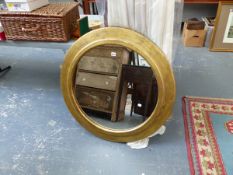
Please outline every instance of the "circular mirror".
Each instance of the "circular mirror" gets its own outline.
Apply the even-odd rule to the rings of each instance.
[[[61,74],[61,85],[65,101],[69,109],[77,121],[88,130],[96,135],[108,140],[120,142],[126,142],[138,140],[146,137],[152,134],[165,122],[171,113],[175,98],[175,83],[172,71],[168,62],[165,56],[160,49],[149,40],[143,36],[131,30],[122,28],[112,27],[92,31],[85,35],[75,42],[66,55]]]
[[[156,79],[150,66],[144,58],[136,52],[120,45],[100,45],[102,46],[95,47],[86,52],[81,58],[77,66],[75,81],[75,94],[77,102],[88,117],[98,124],[112,129],[127,130],[138,126],[147,120],[153,111],[156,105],[158,92]]]

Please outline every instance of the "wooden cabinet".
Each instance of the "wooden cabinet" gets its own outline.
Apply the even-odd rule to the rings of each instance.
[[[76,81],[75,79],[76,87],[76,96],[78,101],[82,108],[87,109],[109,113],[111,116],[111,121],[115,121],[118,119],[122,119],[124,114],[125,106],[120,105],[118,110],[119,98],[119,94],[122,65],[124,64],[128,64],[129,60],[129,54],[128,50],[122,47],[112,46],[99,46],[89,51],[83,56],[78,65],[77,70]],[[117,114],[121,115],[123,116],[117,116]],[[122,88],[127,88],[126,86]]]

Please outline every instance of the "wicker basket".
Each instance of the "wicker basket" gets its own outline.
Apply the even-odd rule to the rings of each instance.
[[[7,39],[12,40],[26,40],[49,41],[65,41],[69,40],[74,29],[75,24],[79,16],[78,7],[78,3],[56,3],[54,4],[50,4],[34,11],[30,12],[18,12],[0,11],[0,20],[4,28]]]

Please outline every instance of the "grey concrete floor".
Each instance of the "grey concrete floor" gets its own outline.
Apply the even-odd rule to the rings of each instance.
[[[94,136],[81,127],[73,118],[67,109],[63,100],[59,85],[59,66],[63,61],[64,54],[61,50],[8,47],[0,46],[0,66],[12,65],[12,69],[6,74],[0,77],[0,175],[94,175],[98,174],[109,175],[187,175],[189,172],[184,135],[183,122],[181,108],[181,97],[185,95],[229,98],[233,98],[233,93],[232,89],[233,85],[233,53],[219,53],[209,52],[207,48],[184,48],[181,43],[178,48],[173,67],[177,85],[177,97],[174,109],[173,118],[166,123],[167,129],[166,133],[162,136],[156,136],[151,139],[148,148],[140,150],[133,150],[121,143],[114,143],[103,140]]]

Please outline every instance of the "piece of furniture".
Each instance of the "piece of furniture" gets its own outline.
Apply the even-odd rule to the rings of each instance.
[[[156,105],[157,101],[158,92],[157,87],[157,83],[153,74],[153,72],[150,67],[137,66],[127,65],[123,65],[122,68],[122,73],[120,87],[123,87],[127,86],[129,87],[126,93],[128,94],[132,94],[132,99],[131,114],[132,116],[132,112],[136,113],[137,114],[142,115],[144,120],[148,117],[150,116]],[[126,100],[124,99],[125,93],[125,89],[121,88],[119,92],[120,100]],[[127,101],[120,103],[118,104],[120,105],[125,105]]]
[[[122,66],[129,63],[129,51],[123,47],[113,46],[99,46],[87,52],[82,58],[78,65],[77,71],[76,82],[76,93],[77,99],[82,108],[86,109],[90,109],[95,111],[99,111],[107,113],[111,115],[111,121],[115,121],[118,119],[123,119],[125,106],[118,108],[119,98],[119,89],[121,73]],[[118,114],[120,116],[117,116],[117,111],[119,111]],[[125,96],[121,98],[126,98]]]

